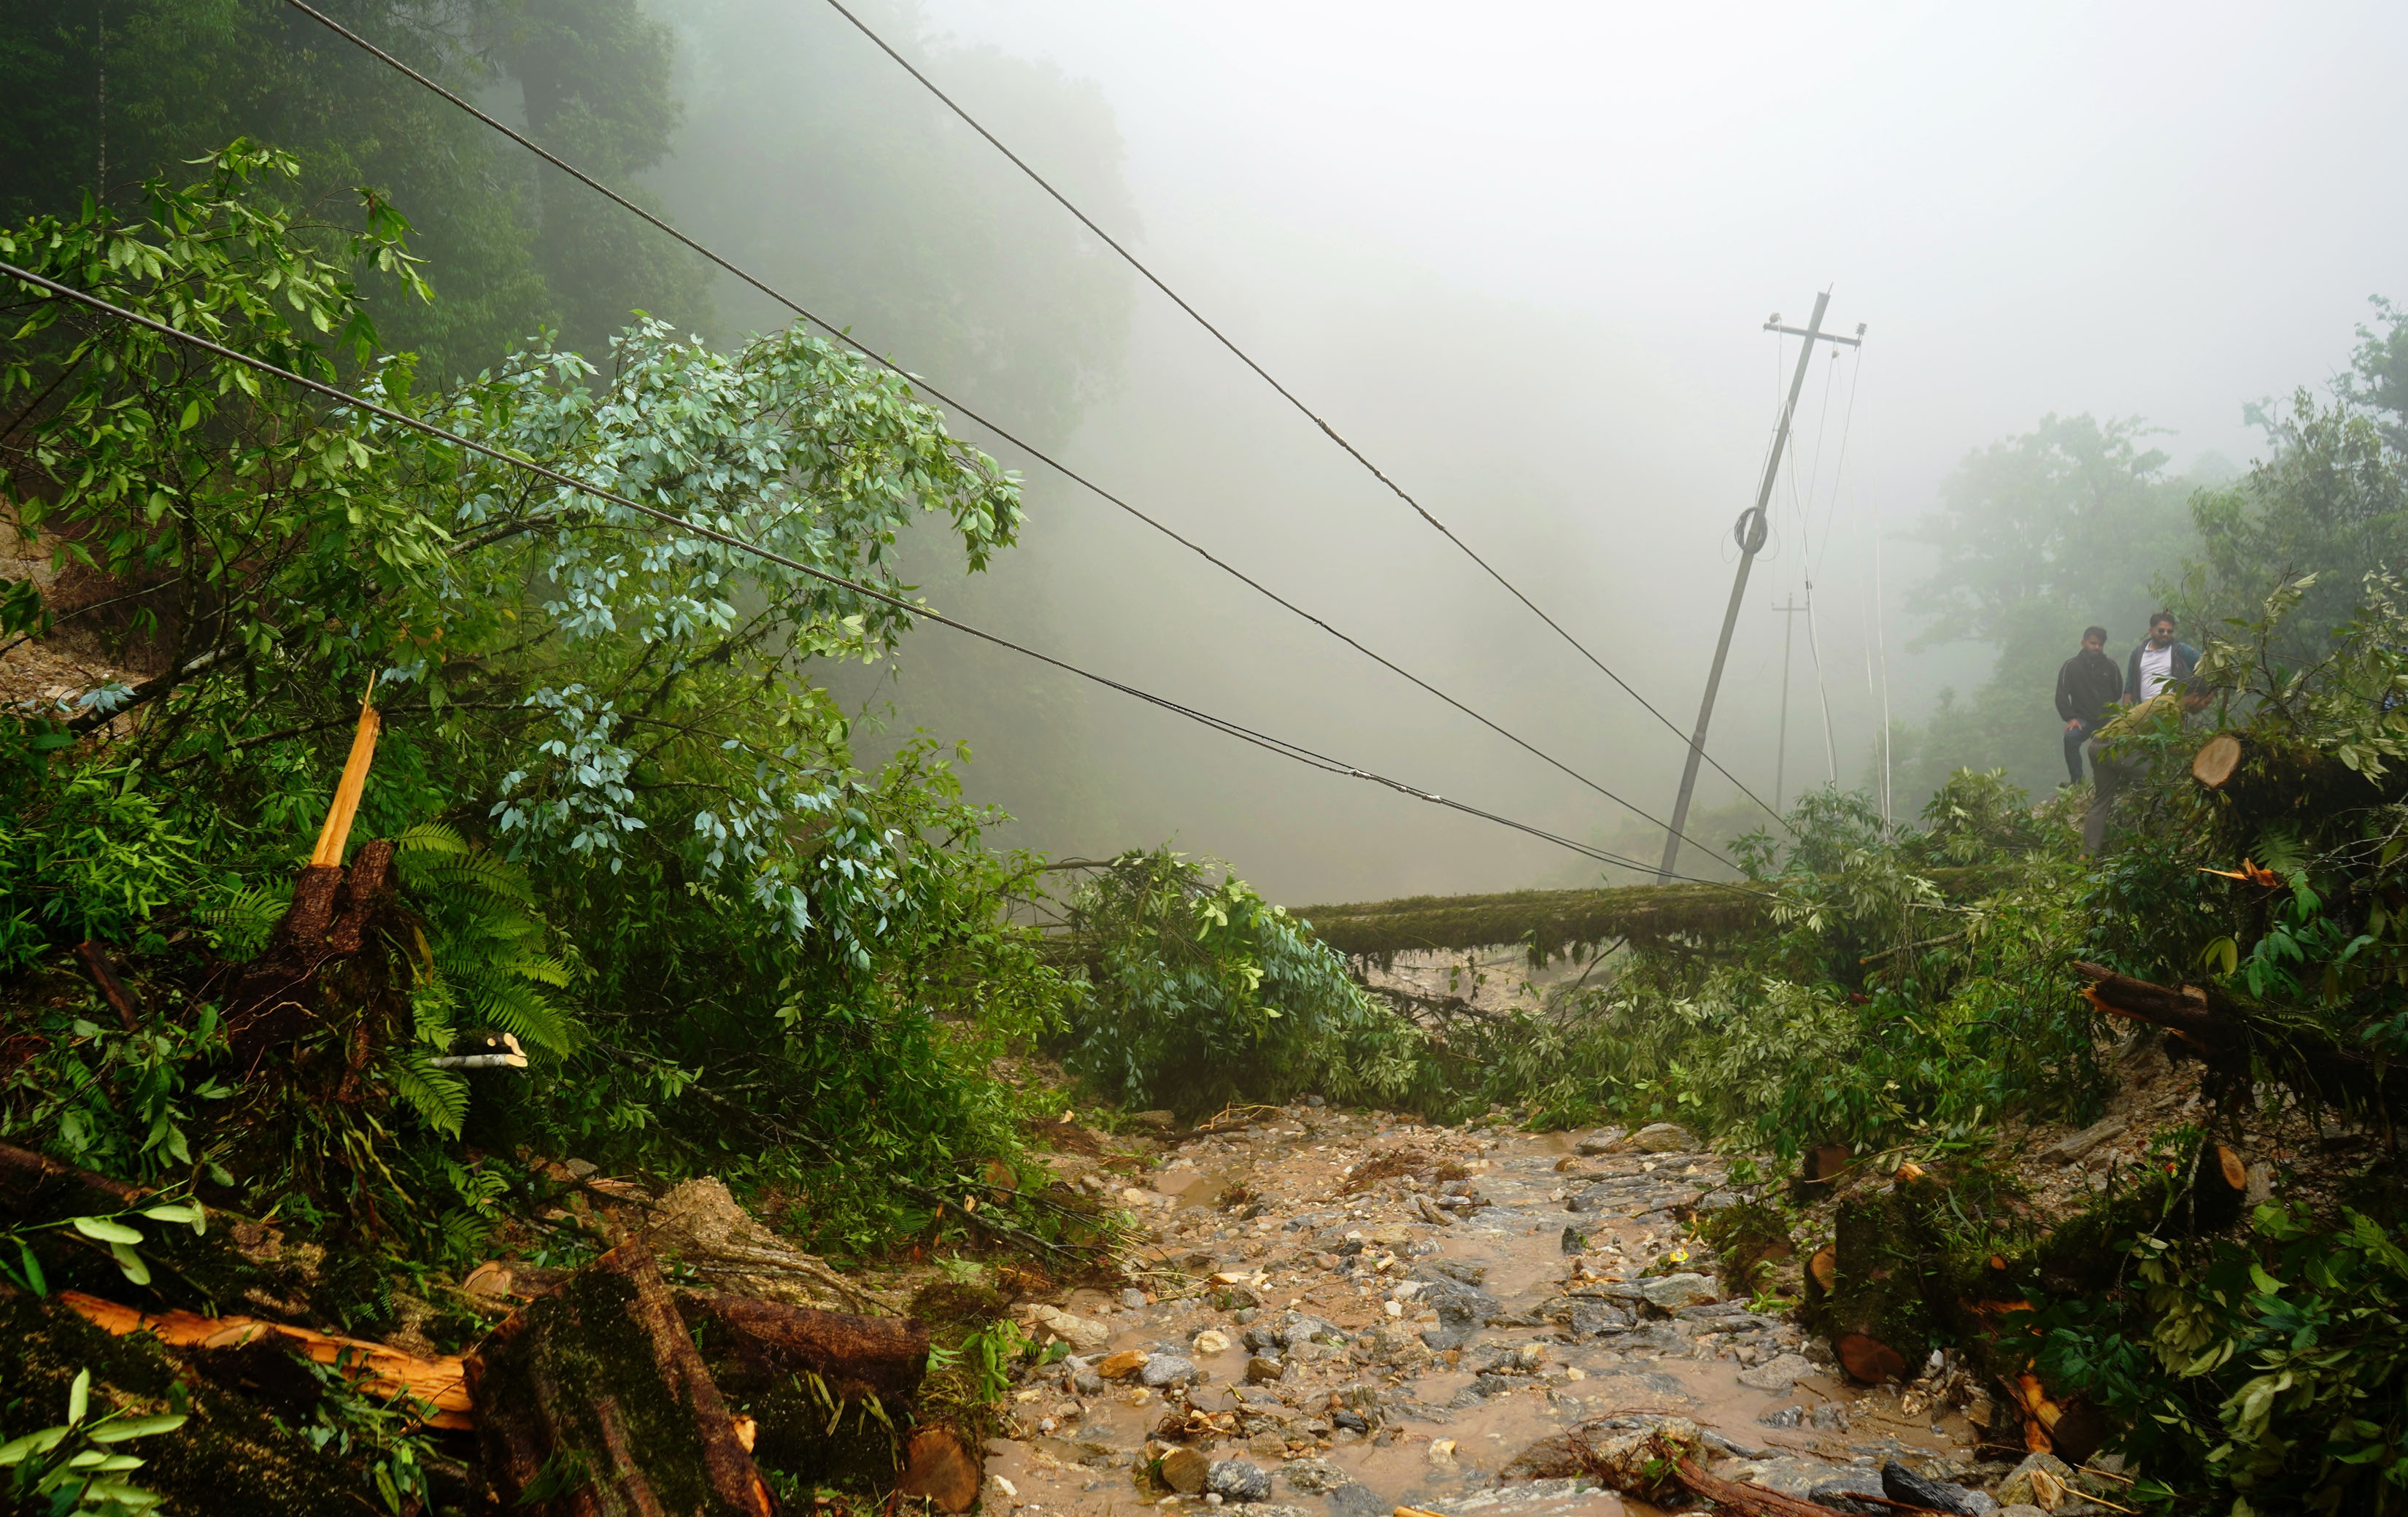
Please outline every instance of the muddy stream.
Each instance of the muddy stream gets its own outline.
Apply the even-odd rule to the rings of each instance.
[[[1942,1479],[1966,1479],[1976,1436],[1963,1418],[1908,1391],[1852,1386],[1787,1316],[1727,1298],[1686,1220],[1724,1196],[1725,1160],[1651,1128],[1642,1152],[1618,1129],[1571,1135],[1437,1128],[1301,1106],[1265,1110],[1256,1125],[1169,1146],[1140,1174],[1111,1173],[1091,1157],[1054,1155],[1063,1179],[1121,1199],[1151,1226],[1160,1272],[1151,1291],[1084,1292],[1024,1318],[1039,1338],[1059,1338],[1075,1352],[1017,1391],[1010,1436],[991,1444],[985,1509],[1090,1513],[1242,1504],[1247,1517],[1383,1517],[1401,1505],[1463,1517],[1599,1517],[1656,1510],[1550,1463],[1545,1440],[1600,1419],[1684,1418],[1703,1430],[1718,1473],[1799,1495],[1880,1494],[1879,1466],[1890,1459]]]

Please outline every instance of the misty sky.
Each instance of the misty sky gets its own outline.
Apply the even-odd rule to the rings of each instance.
[[[1600,7],[930,0],[934,39],[1044,63],[1102,93],[1122,136],[1132,247],[1684,726],[1691,717],[1729,582],[1729,522],[1752,496],[1785,358],[1758,325],[1772,310],[1799,322],[1826,283],[1842,330],[1870,323],[1864,353],[1810,379],[1776,551],[1757,565],[1712,749],[1769,797],[1782,618],[1811,553],[1842,781],[1861,780],[1879,717],[1868,653],[1874,537],[1919,516],[1958,458],[2053,411],[2149,417],[2177,465],[2257,452],[2241,403],[2331,376],[2375,292],[2408,297],[2408,203],[2392,187],[2408,7]],[[1140,294],[1120,381],[1091,406],[1065,451],[1081,466],[1634,800],[1668,810],[1681,748],[1150,291]],[[1641,847],[1615,809],[1030,467],[1033,531],[975,604],[1109,673],[1562,832]],[[1349,781],[1319,778],[1101,695],[1077,704],[1084,802],[1039,801],[1010,731],[969,731],[911,700],[911,660],[960,659],[971,677],[1037,690],[1038,676],[923,632],[905,663],[901,720],[974,742],[973,790],[1031,816],[1018,841],[1087,853],[1177,837],[1292,901],[1582,881],[1595,869],[1563,852]],[[1886,538],[1890,691],[1902,720],[1987,667],[1981,649],[1903,655],[1897,594],[1916,559]],[[1825,774],[1810,682],[1792,706],[1789,787]],[[917,88],[831,14],[817,44],[885,75],[896,101]],[[979,81],[938,73],[977,112]]]

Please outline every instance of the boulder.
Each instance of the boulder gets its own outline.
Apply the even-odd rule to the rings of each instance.
[[[1773,1395],[1786,1394],[1798,1381],[1818,1372],[1818,1366],[1796,1353],[1783,1353],[1767,1363],[1740,1372],[1736,1378],[1742,1386]]]
[[[1680,1273],[1641,1281],[1641,1285],[1644,1298],[1650,1305],[1666,1311],[1674,1311],[1682,1308],[1705,1304],[1719,1299],[1721,1292],[1713,1281],[1703,1274]]]
[[[1167,1452],[1159,1460],[1158,1470],[1163,1483],[1178,1494],[1190,1496],[1201,1495],[1206,1489],[1208,1477],[1212,1462],[1203,1453],[1191,1448],[1180,1447]]]
[[[1631,1145],[1644,1153],[1697,1152],[1700,1146],[1691,1133],[1680,1124],[1671,1123],[1656,1123],[1641,1127],[1630,1138]]]
[[[1212,1462],[1208,1468],[1205,1488],[1210,1494],[1218,1495],[1226,1501],[1259,1502],[1268,1500],[1271,1494],[1271,1478],[1269,1472],[1250,1461],[1239,1459],[1225,1459]]]
[[[1070,1346],[1075,1353],[1089,1353],[1100,1350],[1107,1344],[1112,1330],[1103,1324],[1081,1317],[1049,1305],[1039,1305],[1028,1310],[1026,1323],[1040,1335],[1049,1332]]]
[[[1984,1517],[1996,1510],[1998,1502],[1985,1493],[1974,1491],[1954,1483],[1916,1474],[1893,1459],[1882,1466],[1881,1476],[1884,1494],[1894,1501],[1959,1517]]]
[[[1177,1355],[1158,1353],[1150,1356],[1137,1372],[1138,1382],[1146,1387],[1158,1389],[1197,1379],[1197,1368],[1193,1361]]]

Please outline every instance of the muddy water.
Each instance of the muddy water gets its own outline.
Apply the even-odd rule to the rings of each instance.
[[[1893,1456],[1916,1468],[1971,1456],[1971,1426],[1845,1382],[1826,1362],[1784,1390],[1751,1388],[1739,1376],[1784,1354],[1820,1352],[1786,1317],[1706,1298],[1670,1312],[1629,1299],[1644,1271],[1713,1270],[1680,1216],[1724,1180],[1723,1161],[1698,1152],[1580,1154],[1620,1136],[1475,1133],[1297,1108],[1246,1131],[1197,1139],[1163,1153],[1144,1175],[1087,1176],[1085,1184],[1121,1195],[1154,1228],[1152,1289],[1140,1296],[1082,1291],[1060,1305],[1109,1338],[1032,1377],[1013,1405],[1012,1436],[992,1445],[987,1508],[1087,1513],[1237,1503],[1170,1494],[1142,1477],[1149,1462],[1179,1447],[1259,1467],[1269,1485],[1248,1517],[1382,1517],[1400,1504],[1467,1517],[1597,1517],[1652,1509],[1579,1480],[1507,1480],[1507,1466],[1532,1444],[1597,1419],[1672,1416],[1695,1421],[1719,1453],[1718,1472],[1802,1493],[1818,1479],[1867,1472]],[[1189,1360],[1194,1378],[1154,1388],[1096,1374],[1105,1356],[1126,1350]],[[1348,1190],[1351,1170],[1390,1154],[1412,1156],[1418,1172]],[[1304,1314],[1336,1331],[1269,1341]],[[1416,1195],[1431,1202],[1469,1199],[1435,1223]],[[1064,1177],[1077,1181],[1093,1161],[1064,1157]]]

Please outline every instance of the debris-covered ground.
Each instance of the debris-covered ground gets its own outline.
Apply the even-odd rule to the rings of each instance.
[[[1969,1510],[1990,1510],[2017,1465],[1976,1460],[1979,1431],[1947,1400],[1945,1366],[1914,1386],[1856,1386],[1780,1305],[1731,1296],[1693,1220],[1736,1199],[1726,1164],[1675,1126],[1540,1136],[1503,1128],[1436,1128],[1300,1104],[1168,1147],[1142,1176],[1112,1174],[1095,1157],[1057,1153],[1053,1162],[1074,1185],[1111,1192],[1149,1217],[1160,1269],[1154,1290],[1079,1291],[1060,1304],[1021,1308],[1028,1330],[1072,1352],[1026,1379],[987,1468],[989,1508],[1102,1513],[1135,1504],[1259,1504],[1335,1517],[1364,1517],[1405,1507],[1449,1513],[1652,1510],[1599,1484],[1568,1433],[1598,1451],[1617,1433],[1694,1424],[1716,1475],[1842,1507],[1846,1493],[1883,1496],[1883,1467],[1952,1483]]]

